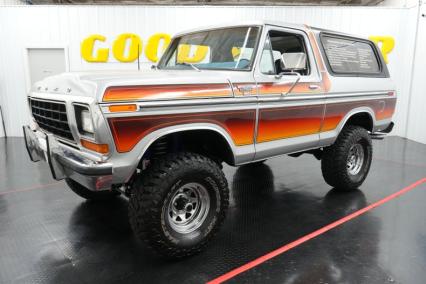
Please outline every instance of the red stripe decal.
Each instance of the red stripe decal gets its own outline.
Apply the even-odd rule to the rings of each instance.
[[[426,178],[423,178],[397,192],[378,201],[355,212],[342,218],[311,233],[302,237],[271,252],[230,271],[208,282],[207,284],[215,284],[222,283],[269,260],[294,248],[312,239],[357,217],[383,204],[404,194],[422,184],[426,182]]]

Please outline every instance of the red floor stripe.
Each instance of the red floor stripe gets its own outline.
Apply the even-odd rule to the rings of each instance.
[[[40,189],[45,187],[49,187],[51,186],[60,184],[62,182],[55,182],[53,183],[43,184],[31,187],[30,187],[19,189],[12,190],[0,192],[0,195],[4,195],[12,193],[23,192],[29,191],[37,189]]]
[[[206,284],[215,284],[222,283],[238,275],[259,265],[304,243],[322,234],[369,211],[383,204],[404,194],[422,184],[426,182],[426,178],[423,178],[393,194],[355,212],[332,223],[313,232],[298,239],[275,250],[252,261],[237,268],[230,271],[229,272],[210,281]]]

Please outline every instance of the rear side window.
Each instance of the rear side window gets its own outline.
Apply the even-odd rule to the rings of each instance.
[[[323,35],[321,39],[328,62],[332,72],[338,74],[355,74],[372,75],[381,73],[381,66],[373,45],[369,42],[350,38],[345,38]]]

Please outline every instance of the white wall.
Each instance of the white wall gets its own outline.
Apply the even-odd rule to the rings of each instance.
[[[2,39],[0,47],[0,102],[5,110],[5,118],[8,134],[12,136],[21,136],[21,125],[28,123],[25,95],[26,91],[24,70],[23,48],[30,46],[68,45],[69,51],[70,71],[118,68],[135,69],[137,65],[118,63],[98,64],[88,63],[80,58],[80,43],[88,34],[102,34],[108,38],[108,45],[118,35],[125,32],[132,32],[140,35],[145,44],[150,35],[159,32],[173,33],[190,28],[232,20],[269,19],[306,24],[365,36],[376,35],[392,35],[396,40],[395,50],[389,55],[390,62],[388,66],[397,86],[399,97],[395,118],[396,124],[394,134],[405,136],[409,99],[409,92],[411,80],[411,59],[413,55],[417,12],[417,8],[361,7],[220,7],[206,6],[202,7],[114,6],[22,6],[18,7],[0,7],[0,35]]]
[[[416,51],[414,59],[413,72],[411,94],[408,107],[408,114],[406,131],[405,135],[407,138],[426,143],[426,53],[426,5],[422,5],[419,15],[417,37]],[[425,15],[423,18],[422,14]]]
[[[384,0],[383,2],[379,3],[379,6],[385,6],[402,7],[406,7],[404,8],[416,6],[419,2],[419,0]]]
[[[25,5],[25,2],[20,0],[0,0],[0,6],[5,5]]]

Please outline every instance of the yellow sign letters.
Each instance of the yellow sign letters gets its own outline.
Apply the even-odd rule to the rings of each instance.
[[[112,44],[112,54],[117,61],[122,62],[134,62],[143,51],[142,41],[138,35],[130,33],[119,34]],[[81,46],[81,57],[88,62],[108,62],[110,48],[97,48],[95,51],[95,45],[96,41],[105,42],[107,37],[95,34],[97,35],[91,35],[82,41]],[[164,41],[160,52],[164,52],[164,51],[170,43],[171,39],[170,35],[163,33],[158,33],[150,37],[146,46],[145,54],[148,59],[153,62],[158,62],[158,53],[161,41]]]
[[[370,36],[369,39],[374,42],[378,45],[380,49],[386,64],[390,63],[389,62],[387,55],[392,51],[395,45],[395,42],[393,37],[389,36]]]
[[[92,35],[88,37],[81,43],[81,54],[83,58],[84,59],[89,62],[107,62],[109,54],[109,49],[107,48],[99,48],[96,53],[96,55],[93,55],[94,47],[96,41],[100,41],[103,42],[107,39],[104,36],[100,35]]]
[[[123,62],[132,62],[136,60],[140,54],[142,50],[142,43],[140,37],[134,34],[126,33],[127,34],[122,34],[118,36],[116,40],[114,41],[112,50],[114,56],[118,61]],[[126,44],[128,40],[130,42],[128,50],[128,54],[126,56]]]
[[[145,54],[148,59],[153,62],[157,62],[159,58],[158,57],[158,51],[161,41],[163,41],[163,45],[161,51],[162,52],[164,52],[167,47],[170,43],[171,39],[171,36],[167,34],[163,33],[157,33],[150,37],[148,41],[146,49]]]

